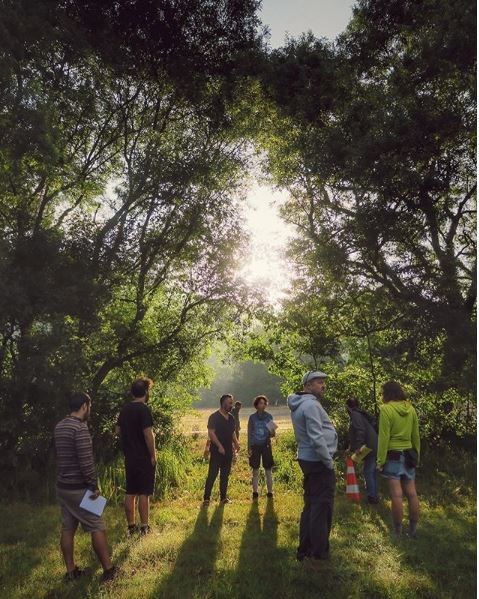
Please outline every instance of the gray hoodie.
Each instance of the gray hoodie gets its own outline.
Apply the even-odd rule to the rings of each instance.
[[[326,466],[332,470],[333,462],[332,458],[337,449],[338,437],[335,429],[326,412],[314,395],[303,392],[299,392],[290,395],[286,401],[291,411],[291,416],[295,435],[298,446],[298,459],[308,461],[322,462]]]

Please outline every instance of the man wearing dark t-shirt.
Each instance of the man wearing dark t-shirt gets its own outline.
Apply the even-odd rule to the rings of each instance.
[[[220,409],[209,416],[208,424],[208,435],[211,442],[210,447],[210,457],[208,475],[205,485],[204,496],[204,504],[206,507],[209,503],[212,489],[219,472],[220,474],[220,499],[222,503],[229,503],[227,496],[227,491],[228,481],[233,455],[233,445],[238,452],[239,446],[235,431],[235,420],[230,413],[233,406],[233,395],[227,394],[220,397]]]
[[[146,535],[150,530],[148,523],[149,515],[149,496],[153,494],[155,477],[156,455],[154,435],[152,427],[153,421],[150,409],[147,405],[149,390],[153,384],[151,379],[137,379],[131,386],[132,401],[123,407],[117,420],[117,432],[120,436],[125,460],[126,481],[125,512],[128,524],[128,530],[130,534],[137,532],[138,528],[135,523],[136,501],[138,495],[138,507],[141,523],[139,532]]]

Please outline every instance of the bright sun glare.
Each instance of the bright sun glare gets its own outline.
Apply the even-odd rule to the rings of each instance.
[[[292,234],[291,228],[279,217],[279,206],[286,200],[286,193],[278,192],[268,187],[254,184],[248,194],[245,212],[245,225],[251,237],[249,254],[240,273],[247,282],[254,286],[260,286],[264,289],[266,297],[274,304],[279,302],[285,293],[290,280],[290,274],[283,255],[289,238]]]

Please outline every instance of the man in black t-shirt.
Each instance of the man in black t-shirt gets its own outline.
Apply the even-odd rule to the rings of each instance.
[[[139,530],[135,523],[136,501],[138,495],[138,508],[140,516],[140,534],[147,534],[150,530],[148,523],[149,515],[149,496],[153,494],[155,477],[156,455],[152,415],[147,403],[150,389],[153,383],[150,379],[143,378],[135,381],[131,387],[132,400],[121,410],[117,423],[117,432],[120,436],[125,460],[126,481],[125,512],[128,524],[128,530],[131,535]]]
[[[227,489],[233,454],[233,445],[238,452],[239,446],[235,431],[235,420],[230,413],[233,406],[233,395],[227,394],[220,397],[220,409],[209,416],[208,424],[208,435],[211,442],[210,447],[210,457],[208,475],[205,485],[204,496],[204,506],[209,504],[212,489],[219,472],[220,474],[220,499],[222,503],[229,503],[227,496]]]

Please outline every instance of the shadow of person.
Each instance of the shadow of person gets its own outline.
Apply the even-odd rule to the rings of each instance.
[[[263,519],[262,540],[266,547],[273,549],[275,549],[277,545],[278,519],[274,507],[274,503],[273,499],[268,499]]]
[[[287,557],[287,551],[277,546],[278,536],[278,519],[274,507],[273,499],[268,499],[262,521],[260,514],[259,507],[257,502],[252,503],[241,541],[238,565],[235,575],[237,597],[244,599],[254,599],[268,598],[277,595],[277,590],[282,588],[284,573],[284,564]]]
[[[171,599],[176,598],[187,599],[199,596],[208,584],[214,572],[224,512],[224,507],[221,503],[215,510],[208,524],[208,510],[204,506],[200,510],[193,531],[180,548],[172,571],[168,576],[156,589],[151,596]]]

